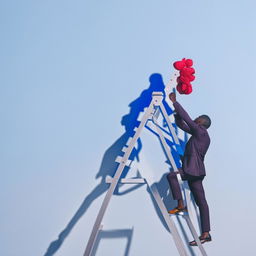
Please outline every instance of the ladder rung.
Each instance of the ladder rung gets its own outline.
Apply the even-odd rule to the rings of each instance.
[[[129,138],[126,143],[127,146],[129,146],[130,142],[131,144],[132,138],[133,137],[129,137]]]
[[[115,162],[120,163],[124,163],[123,158],[122,156],[118,156],[115,160]],[[126,166],[130,166],[132,161],[128,159],[127,160],[125,164]]]
[[[126,153],[124,152],[126,152],[128,147],[124,146],[122,149],[122,152]]]
[[[123,178],[121,179],[120,179],[119,183],[128,184],[145,184],[146,182],[144,178]],[[112,177],[108,176],[105,178],[105,182],[108,183],[112,183],[113,179]]]
[[[161,91],[156,91],[152,93],[152,96],[163,96],[163,92]]]
[[[169,214],[170,218],[172,216],[188,216],[188,213],[186,212],[180,212],[173,214]]]

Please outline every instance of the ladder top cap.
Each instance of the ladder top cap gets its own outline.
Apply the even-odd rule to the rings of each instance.
[[[152,95],[155,96],[163,96],[163,92],[159,91],[159,93],[157,90],[155,93],[154,91]]]

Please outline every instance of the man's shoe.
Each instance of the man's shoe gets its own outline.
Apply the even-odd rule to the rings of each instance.
[[[169,214],[177,214],[181,212],[187,212],[187,208],[186,207],[182,208],[175,207],[174,209],[168,211]]]
[[[210,233],[207,237],[203,238],[202,237],[201,235],[199,238],[202,245],[203,243],[212,241],[212,240]],[[188,245],[193,246],[197,246],[197,244],[195,240],[192,241],[188,243],[190,244]]]

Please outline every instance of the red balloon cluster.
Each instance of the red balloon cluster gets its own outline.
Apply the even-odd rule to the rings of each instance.
[[[178,83],[176,87],[177,91],[181,94],[190,94],[192,91],[192,87],[191,82],[195,80],[195,75],[194,77],[195,71],[195,69],[191,66],[193,66],[193,62],[192,59],[187,59],[183,58],[181,61],[177,61],[173,63],[173,65],[175,69],[180,71],[180,75],[178,76],[177,81]]]

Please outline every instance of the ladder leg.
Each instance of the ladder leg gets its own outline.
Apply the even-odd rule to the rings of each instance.
[[[180,146],[179,140],[174,128],[172,125],[167,113],[165,107],[164,108],[162,101],[159,106],[165,120],[167,124],[169,130],[173,137],[176,144]]]
[[[141,132],[141,131],[145,125],[154,108],[154,104],[152,99],[152,101],[146,112],[143,117],[139,126],[128,147],[127,150],[124,155],[120,164],[119,165],[115,175],[111,184],[109,188],[102,204],[100,210],[98,214],[95,222],[89,239],[84,253],[84,256],[90,256],[96,237],[106,210],[118,182],[126,163],[138,139]]]
[[[167,157],[167,158],[171,164],[171,165],[176,173],[178,170],[178,169],[175,162],[173,157],[168,146],[166,142],[163,134],[161,130],[158,125],[157,121],[155,119],[154,121],[157,132],[159,135],[160,140],[162,145],[163,145],[164,150]],[[181,190],[184,193],[184,189],[182,184],[182,180],[180,175],[178,172],[177,176]],[[184,195],[185,201],[186,199],[185,193]]]
[[[174,171],[178,171],[176,164],[173,157],[167,144],[164,137],[162,132],[158,125],[157,121],[155,120],[157,119],[154,119],[154,123],[158,134],[161,142],[164,148],[165,153],[174,170]]]
[[[200,251],[203,256],[207,256],[207,254],[200,241],[198,237],[198,235],[193,225],[189,216],[184,215],[184,217],[186,221],[193,236],[198,246]]]
[[[98,245],[99,241],[99,233],[102,231],[103,225],[100,225],[99,229],[98,229],[94,242],[93,240],[91,255],[94,256],[95,256],[97,248],[96,246]]]
[[[156,186],[155,184],[150,185],[148,184],[150,190],[162,214],[169,229],[173,236],[174,241],[178,251],[181,256],[186,256],[188,255],[184,246],[183,242],[173,221],[170,217],[164,204],[162,201]]]

